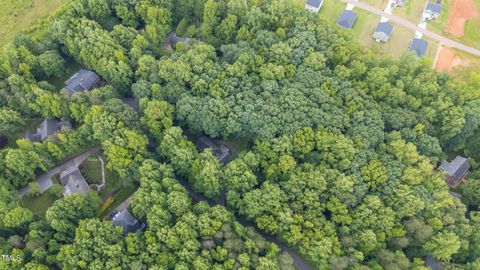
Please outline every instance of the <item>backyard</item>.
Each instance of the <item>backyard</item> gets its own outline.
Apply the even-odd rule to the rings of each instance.
[[[25,120],[25,125],[19,128],[17,132],[11,133],[6,133],[1,135],[5,135],[8,141],[5,147],[9,147],[13,148],[16,147],[16,141],[19,139],[24,138],[27,130],[36,130],[37,126],[44,120],[42,119],[27,119],[29,120]]]
[[[31,210],[33,214],[43,219],[45,218],[45,214],[47,210],[56,200],[60,198],[55,195],[52,191],[52,189],[49,189],[40,195],[35,197],[32,197],[26,196],[21,199],[21,202],[23,206]]]
[[[70,0],[0,0],[0,6],[2,7],[0,10],[0,25],[2,26],[0,29],[0,47],[2,47],[13,39],[18,32],[25,30],[29,27],[31,23],[40,18],[48,15],[59,8],[63,4]]]

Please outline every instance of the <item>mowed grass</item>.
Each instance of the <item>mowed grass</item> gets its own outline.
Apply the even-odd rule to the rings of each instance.
[[[339,0],[324,0],[323,6],[322,7],[319,12],[319,16],[324,18],[329,21],[333,23],[335,23],[342,12],[345,8],[347,4]]]
[[[412,0],[407,0],[404,6],[402,7],[398,7],[393,9],[393,14],[397,16],[401,17],[410,21],[417,24],[419,23],[422,17],[423,11],[427,3],[427,0],[418,0],[410,1]]]
[[[44,119],[29,119],[25,121],[25,125],[20,128],[17,132],[13,133],[7,133],[3,135],[6,135],[8,139],[8,144],[5,146],[12,148],[16,147],[16,142],[17,140],[25,137],[27,129],[28,130],[30,130],[35,131],[37,127]]]
[[[71,0],[0,0],[0,41],[0,47],[5,46],[8,42],[12,41],[16,34],[21,31],[27,29],[30,24],[36,20],[52,13],[62,5]]]
[[[48,208],[58,199],[60,198],[51,192],[51,188],[40,195],[36,197],[28,197],[26,196],[21,199],[21,204],[25,207],[32,211],[32,213],[40,218],[45,219],[45,214]]]
[[[389,0],[360,0],[360,1],[365,3],[369,5],[377,8],[383,10],[386,8],[388,1]]]

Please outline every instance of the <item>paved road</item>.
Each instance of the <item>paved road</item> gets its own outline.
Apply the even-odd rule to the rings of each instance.
[[[284,252],[288,253],[292,258],[296,269],[303,270],[310,270],[315,269],[306,261],[294,250],[282,243],[274,236],[261,230],[252,222],[248,220],[244,217],[239,215],[235,215],[236,220],[245,227],[251,227],[259,234],[265,239],[274,243]],[[222,205],[218,203],[208,199],[204,196],[193,191],[190,186],[185,180],[181,179],[177,179],[179,182],[188,192],[193,201],[199,202],[200,201],[205,201],[211,206]]]
[[[475,55],[480,56],[480,50],[465,45],[450,39],[444,37],[440,35],[425,29],[419,27],[413,23],[405,19],[387,13],[383,11],[362,2],[358,2],[354,0],[341,0],[349,4],[355,5],[358,8],[360,8],[375,14],[381,16],[385,17],[401,25],[411,29],[422,33],[427,36],[436,40],[443,44],[469,53]]]
[[[67,168],[71,168],[73,166],[78,167],[82,162],[95,153],[99,150],[99,147],[96,147],[60,165],[55,167],[43,174],[37,177],[36,181],[40,186],[40,190],[42,193],[49,189],[53,185],[52,178],[55,174],[58,174],[63,171]],[[18,191],[18,195],[21,199],[28,191],[28,185]]]

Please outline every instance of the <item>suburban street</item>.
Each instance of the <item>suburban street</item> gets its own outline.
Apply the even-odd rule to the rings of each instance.
[[[353,5],[359,8],[375,14],[381,16],[385,17],[403,26],[413,30],[424,34],[424,35],[434,39],[447,46],[458,49],[471,54],[475,55],[480,56],[480,50],[465,45],[435,33],[426,29],[424,29],[407,20],[385,12],[385,11],[376,8],[362,2],[358,2],[354,0],[341,0],[348,4]]]

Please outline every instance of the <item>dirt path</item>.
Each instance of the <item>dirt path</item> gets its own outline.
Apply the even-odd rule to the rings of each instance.
[[[466,21],[474,19],[479,16],[479,12],[475,2],[475,0],[453,0],[453,1],[445,31],[454,37],[460,37],[464,35],[464,28]]]

